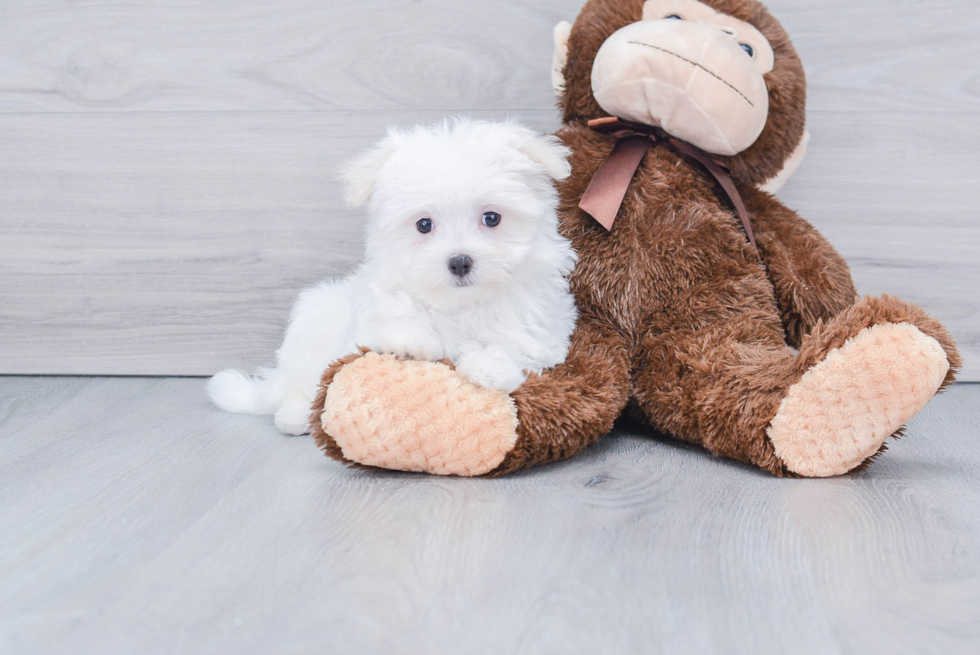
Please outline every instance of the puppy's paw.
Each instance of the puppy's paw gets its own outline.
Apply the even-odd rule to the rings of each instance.
[[[311,403],[300,399],[289,399],[275,412],[274,419],[276,427],[283,433],[289,435],[301,435],[309,432],[309,418],[311,410]]]
[[[399,324],[385,327],[376,331],[364,339],[363,345],[379,353],[388,353],[420,360],[436,361],[444,357],[444,351],[441,343],[434,333],[426,331],[410,324]]]
[[[456,371],[471,382],[486,388],[500,390],[509,394],[518,388],[524,381],[526,376],[522,368],[506,356],[498,353],[482,351],[477,351],[463,354],[456,363]]]

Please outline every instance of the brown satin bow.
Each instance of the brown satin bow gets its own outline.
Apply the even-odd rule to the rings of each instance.
[[[710,173],[722,188],[734,206],[750,242],[761,260],[747,210],[726,166],[715,159],[709,154],[686,142],[674,138],[649,126],[612,117],[589,120],[587,125],[595,131],[619,137],[611,153],[595,173],[578,206],[598,221],[607,231],[611,230],[630,182],[647,150],[657,143],[663,143],[675,153],[696,160]]]

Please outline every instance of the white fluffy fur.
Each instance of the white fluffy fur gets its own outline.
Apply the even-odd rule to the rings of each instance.
[[[510,392],[522,383],[527,371],[540,371],[564,361],[576,316],[567,278],[576,260],[569,242],[558,234],[557,198],[552,181],[569,175],[568,152],[554,137],[542,136],[516,124],[457,119],[432,126],[390,131],[384,140],[345,169],[346,199],[350,208],[368,202],[366,259],[345,279],[324,281],[300,294],[273,369],[261,370],[255,378],[230,369],[212,377],[207,388],[214,403],[231,412],[274,413],[276,426],[287,434],[307,432],[309,411],[322,372],[337,358],[356,351],[356,346],[428,360],[451,359],[461,374],[477,384]],[[449,273],[448,259],[463,253],[473,258],[473,269],[463,281]],[[489,229],[481,220],[487,210],[501,214],[500,225]],[[420,234],[415,223],[424,216],[433,219],[434,230]]]

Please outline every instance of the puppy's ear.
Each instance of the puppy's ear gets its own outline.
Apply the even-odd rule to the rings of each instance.
[[[568,159],[571,151],[556,137],[552,135],[540,135],[527,128],[518,127],[515,131],[515,147],[535,161],[540,164],[549,177],[556,180],[562,180],[570,176],[571,168]]]
[[[397,148],[398,136],[395,132],[389,132],[385,138],[369,150],[346,164],[341,171],[341,179],[345,184],[345,201],[348,208],[356,208],[369,200],[374,190],[378,175]]]

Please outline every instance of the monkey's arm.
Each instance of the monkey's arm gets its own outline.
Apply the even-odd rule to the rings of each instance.
[[[752,220],[757,243],[769,276],[775,287],[777,301],[789,343],[796,347],[819,320],[828,320],[854,304],[857,295],[847,263],[826,239],[809,223],[769,194],[753,189],[744,189],[743,197]]]

